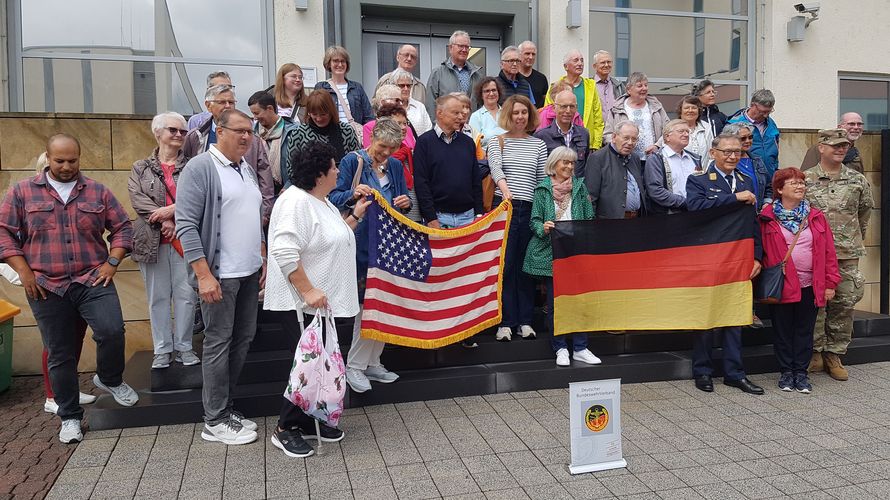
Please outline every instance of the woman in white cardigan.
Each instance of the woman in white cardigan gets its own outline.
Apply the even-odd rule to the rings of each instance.
[[[356,242],[354,233],[370,202],[360,199],[346,217],[326,197],[336,185],[339,169],[334,160],[336,152],[329,144],[311,141],[304,149],[296,151],[291,162],[291,186],[278,198],[273,209],[269,225],[267,278],[263,308],[267,310],[287,312],[283,321],[286,330],[299,339],[301,322],[299,315],[311,315],[318,309],[329,308],[333,317],[352,318],[359,312],[356,276]],[[305,440],[315,438],[315,421],[284,397],[277,427],[271,438],[273,444],[290,457],[308,457],[315,451]],[[320,423],[320,440],[333,442],[340,441],[344,436],[343,431]]]

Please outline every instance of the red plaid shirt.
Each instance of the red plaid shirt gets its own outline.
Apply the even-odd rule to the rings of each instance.
[[[67,203],[63,203],[57,192],[47,181],[45,171],[32,178],[21,181],[10,188],[0,207],[0,261],[15,256],[23,256],[35,274],[37,283],[45,289],[60,296],[64,295],[71,283],[92,284],[100,266],[106,262],[109,254],[103,234],[109,230],[108,242],[111,248],[123,248],[130,252],[133,244],[133,230],[126,212],[108,188],[80,174]]]

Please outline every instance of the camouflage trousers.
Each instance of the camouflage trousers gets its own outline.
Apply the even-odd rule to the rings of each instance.
[[[838,354],[845,354],[852,338],[853,326],[853,313],[854,307],[864,295],[864,278],[858,267],[858,260],[842,260],[838,262],[841,281],[837,288],[835,297],[829,302],[825,308],[821,308],[818,313],[814,330],[814,339],[813,350],[819,352],[830,352]]]

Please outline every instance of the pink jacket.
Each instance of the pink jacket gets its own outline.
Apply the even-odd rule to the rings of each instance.
[[[553,104],[549,104],[538,111],[539,115],[540,123],[537,129],[538,131],[547,127],[555,120],[556,114],[555,110],[553,108]],[[574,124],[584,127],[584,124],[579,113],[576,112],[573,121]]]
[[[839,273],[833,237],[831,230],[823,213],[815,207],[811,207],[807,222],[813,236],[813,289],[816,307],[826,306],[825,289],[836,289],[841,279]],[[762,208],[759,219],[762,234],[763,256],[762,266],[769,267],[779,264],[786,254],[788,247],[779,222],[775,219],[772,204],[767,204]],[[781,303],[792,303],[801,301],[801,288],[793,261],[790,257],[786,263]]]

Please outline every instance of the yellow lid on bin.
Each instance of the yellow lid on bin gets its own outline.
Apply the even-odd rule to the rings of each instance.
[[[20,308],[4,300],[0,299],[0,322],[3,322],[7,320],[12,318],[17,315],[20,314],[21,310]]]

